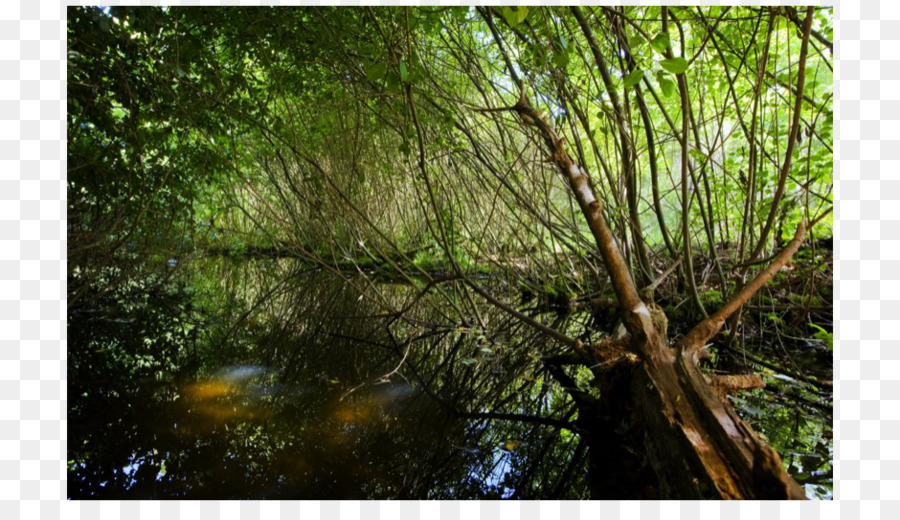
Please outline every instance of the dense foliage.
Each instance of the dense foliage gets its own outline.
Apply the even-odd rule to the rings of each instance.
[[[830,255],[832,191],[832,9],[717,7],[649,7],[195,8],[71,7],[68,11],[68,298],[75,413],[81,396],[97,390],[91,374],[117,372],[128,378],[155,378],[160,370],[201,371],[224,361],[214,356],[204,361],[202,345],[224,345],[191,324],[192,306],[214,313],[202,294],[215,294],[215,283],[182,272],[204,255],[295,257],[329,272],[365,299],[368,313],[395,317],[384,329],[396,341],[397,327],[421,327],[424,320],[483,332],[470,353],[419,359],[416,374],[483,366],[511,325],[483,309],[487,303],[500,310],[538,296],[536,310],[568,312],[592,305],[591,318],[567,324],[562,332],[588,341],[615,333],[608,273],[569,186],[551,162],[535,124],[509,108],[524,95],[561,137],[574,161],[585,171],[636,283],[669,314],[669,335],[673,337],[732,298],[789,241],[802,221],[809,229],[795,284],[783,277],[727,325],[729,336],[712,361],[723,369],[773,328],[830,355]],[[816,466],[781,454],[794,473],[821,487],[831,431],[786,412],[768,436],[780,446],[797,446],[797,458],[817,452]],[[572,468],[548,475],[550,488],[581,481],[571,475],[583,469],[585,447],[558,428],[528,450],[565,452]],[[560,353],[552,338],[543,349],[526,349],[506,384],[539,379],[540,358]],[[813,402],[828,374],[777,356],[768,363],[809,379],[796,399]],[[758,393],[735,399],[749,417],[768,397]],[[517,496],[540,496],[541,480],[535,476]],[[269,333],[290,318],[270,315],[259,318]],[[569,411],[562,392],[553,416],[561,422]],[[393,282],[405,282],[415,293],[400,298]],[[250,289],[260,300],[272,296],[251,282]],[[458,492],[459,496],[485,496],[482,489]],[[539,475],[523,457],[521,472]],[[98,344],[116,352],[97,357]],[[466,384],[451,376],[445,386]]]

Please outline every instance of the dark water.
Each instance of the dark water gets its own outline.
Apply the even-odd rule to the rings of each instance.
[[[232,261],[213,259],[165,279],[148,278],[87,295],[69,312],[68,498],[353,499],[587,498],[587,450],[578,436],[552,422],[573,421],[573,404],[542,368],[539,357],[560,349],[491,306],[478,306],[479,325],[461,320],[458,310],[471,303],[447,284],[442,295],[431,291],[423,298],[412,284],[379,283],[373,286],[360,277],[341,278],[287,261]],[[830,496],[830,416],[753,394],[741,397],[740,407],[786,456],[797,451],[795,474],[827,473],[826,483],[807,486],[811,496]],[[588,314],[541,313],[540,305],[530,312],[553,326],[576,334],[591,322]],[[589,372],[571,373],[587,389]]]

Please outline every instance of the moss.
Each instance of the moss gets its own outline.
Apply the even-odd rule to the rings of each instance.
[[[664,339],[668,337],[668,318],[665,312],[658,305],[651,303],[648,307],[651,315],[651,319],[658,332],[663,335]]]
[[[721,307],[723,303],[723,299],[721,291],[716,290],[711,290],[709,291],[705,291],[699,294],[700,299],[704,306],[704,307],[708,307],[717,308]]]

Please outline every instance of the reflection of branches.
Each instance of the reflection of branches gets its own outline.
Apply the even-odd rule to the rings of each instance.
[[[437,335],[442,334],[446,331],[439,329],[432,330],[413,337],[409,338],[401,344],[397,340],[390,328],[390,326],[399,316],[390,320],[385,326],[386,331],[395,347],[399,350],[405,346],[405,351],[400,361],[394,369],[378,377],[362,383],[344,393],[339,400],[341,401],[349,395],[367,384],[382,384],[390,382],[390,377],[396,374],[408,382],[408,379],[398,372],[407,359],[411,350],[413,344],[419,341]],[[332,333],[331,335],[335,337],[341,337],[358,341],[363,341],[374,345],[383,346],[383,345],[353,337],[340,334]]]
[[[570,422],[551,418],[521,414],[490,412],[463,412],[455,411],[456,415],[462,418],[473,419],[481,419],[500,420],[515,421],[554,426],[567,429],[574,432],[578,431],[576,425]]]
[[[579,388],[576,383],[560,366],[553,363],[545,362],[545,367],[554,379],[561,384],[564,390],[571,396],[573,400],[579,407],[584,406],[588,406],[596,403],[597,399]]]
[[[313,269],[304,269],[290,274],[278,282],[255,302],[239,317],[234,321],[226,333],[218,343],[218,348],[228,342],[237,329],[242,324],[255,312],[265,303],[271,300],[276,294],[287,282],[304,275],[308,274]]]
[[[511,498],[513,499],[522,498],[528,498],[527,496],[523,496],[522,492],[525,488],[525,483],[532,481],[537,470],[541,465],[540,463],[544,460],[551,447],[556,443],[559,435],[559,430],[554,430],[554,432],[548,437],[538,453],[532,459],[527,469],[522,474],[518,484]],[[577,411],[577,407],[571,406],[563,417],[564,420],[569,418]]]
[[[390,377],[396,374],[398,375],[408,382],[408,380],[403,375],[398,373],[399,370],[405,362],[408,356],[415,339],[416,338],[410,338],[405,341],[406,349],[400,361],[394,369],[383,375],[373,380],[373,384],[382,384],[390,382]],[[347,396],[369,383],[365,381],[364,382],[352,388],[346,392],[340,397],[339,401],[343,401]],[[391,330],[387,327],[387,332],[395,346],[400,347],[400,346]]]
[[[523,322],[566,345],[573,347],[577,347],[578,341],[573,339],[562,333],[552,328],[542,324],[496,299],[469,278],[464,278],[464,282],[472,288],[476,292],[495,306],[514,317]]]
[[[431,288],[442,282],[456,280],[462,277],[455,275],[453,276],[447,276],[431,279],[424,288],[419,291],[418,292],[411,302],[410,302],[402,309],[396,312],[394,317],[388,323],[388,325],[399,319],[417,304],[422,297],[426,295]]]
[[[555,499],[559,499],[563,494],[574,474],[574,470],[582,464],[588,447],[588,443],[584,437],[580,437],[575,452],[572,456],[568,465],[551,493],[550,498]]]

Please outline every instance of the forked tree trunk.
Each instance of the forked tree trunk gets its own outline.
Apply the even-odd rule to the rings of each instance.
[[[650,308],[639,298],[634,282],[602,214],[601,205],[590,188],[587,176],[567,154],[563,141],[528,101],[524,85],[519,100],[511,109],[539,131],[551,153],[550,159],[567,179],[592,232],[619,300],[623,322],[628,333],[623,342],[607,341],[592,345],[577,344],[578,354],[591,367],[600,385],[601,399],[595,403],[581,403],[580,420],[590,444],[592,495],[598,498],[761,499],[804,499],[803,489],[785,472],[778,455],[716,395],[697,365],[705,353],[704,344],[720,330],[726,318],[742,305],[785,264],[799,247],[806,231],[802,223],[787,248],[728,304],[693,329],[675,345],[670,346],[654,324]]]

